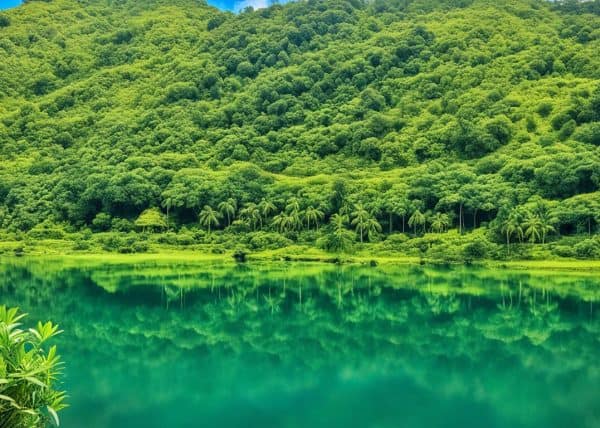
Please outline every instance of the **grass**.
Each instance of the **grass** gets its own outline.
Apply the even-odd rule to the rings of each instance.
[[[70,260],[75,264],[81,263],[92,264],[122,264],[152,262],[175,263],[206,263],[210,262],[227,263],[234,263],[233,251],[213,252],[215,247],[208,245],[196,245],[189,248],[178,247],[170,245],[152,244],[147,253],[123,254],[103,251],[101,247],[93,246],[85,250],[74,250],[72,242],[65,240],[41,240],[33,242],[29,241],[25,245],[20,241],[8,241],[0,242],[0,255],[7,257],[15,257],[15,250],[24,247],[26,257],[58,257]],[[352,264],[407,265],[429,264],[428,260],[419,257],[397,253],[387,254],[372,254],[366,250],[353,254],[332,254],[318,248],[302,245],[295,245],[279,249],[249,252],[246,259],[250,262],[307,262]],[[600,260],[583,260],[560,258],[548,258],[541,260],[493,260],[489,259],[474,261],[474,265],[493,268],[535,271],[563,271],[596,272],[600,271]]]

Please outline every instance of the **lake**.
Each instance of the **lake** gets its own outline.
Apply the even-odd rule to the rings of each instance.
[[[0,263],[0,303],[23,308],[31,324],[39,319],[56,321],[66,331],[55,340],[65,363],[64,388],[68,390],[70,407],[61,413],[62,426],[80,428],[243,427],[600,427],[600,278],[588,273],[534,272],[469,268],[335,266],[326,264],[216,264],[169,261],[153,262],[89,262],[67,259],[6,259]]]

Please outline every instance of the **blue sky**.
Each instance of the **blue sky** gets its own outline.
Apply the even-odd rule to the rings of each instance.
[[[266,7],[274,2],[272,0],[206,0],[209,4],[221,9],[225,10],[236,11],[236,12],[248,6],[252,6],[255,8],[259,8]],[[4,9],[16,6],[21,3],[21,0],[0,0],[0,9]],[[281,3],[287,2],[284,0],[280,0]]]
[[[19,0],[0,0],[0,9],[4,9],[16,6],[20,4],[22,2]]]

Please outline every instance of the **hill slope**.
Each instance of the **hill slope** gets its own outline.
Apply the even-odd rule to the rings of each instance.
[[[53,0],[48,2],[34,1],[0,15],[0,226],[7,231],[28,230],[43,222],[105,230],[109,228],[127,230],[142,211],[157,206],[177,225],[196,225],[201,208],[233,199],[233,217],[246,206],[238,231],[262,227],[292,234],[304,228],[308,206],[324,213],[308,218],[308,223],[326,222],[334,213],[359,205],[388,231],[402,230],[413,212],[428,213],[423,226],[434,229],[476,227],[491,220],[499,239],[512,207],[523,225],[531,211],[550,211],[556,230],[564,234],[593,229],[600,223],[600,20],[597,1],[558,7],[542,1],[375,1],[311,0],[233,16],[192,0]],[[275,206],[258,215],[251,210],[264,198]],[[434,228],[435,213],[449,216]],[[224,214],[212,229],[227,225]],[[274,225],[267,220],[281,212]]]

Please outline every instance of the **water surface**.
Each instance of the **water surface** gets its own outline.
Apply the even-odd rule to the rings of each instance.
[[[57,321],[66,332],[56,340],[66,365],[64,379],[71,407],[62,413],[63,427],[117,428],[201,427],[600,427],[600,319],[595,308],[600,298],[600,280],[591,275],[497,271],[473,268],[445,269],[402,267],[359,267],[303,264],[223,265],[166,263],[110,264],[97,263],[86,266],[67,260],[11,260],[0,263],[0,304],[18,305],[34,319]]]

